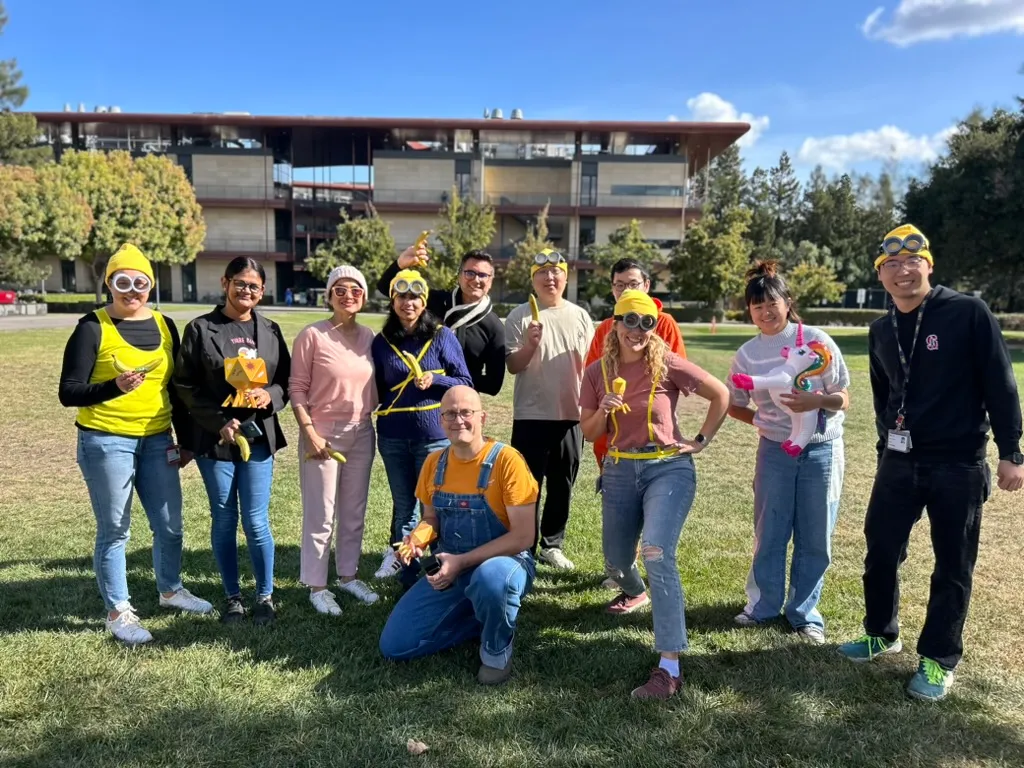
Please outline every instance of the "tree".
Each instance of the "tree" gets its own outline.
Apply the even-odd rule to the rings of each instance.
[[[945,284],[967,290],[979,290],[993,309],[1012,312],[1024,309],[1024,229],[1020,224],[1024,215],[1024,111],[997,110],[987,117],[973,115],[961,122],[959,131],[950,138],[948,153],[931,166],[927,179],[911,183],[903,202],[904,220],[916,224],[929,239],[935,259],[936,277]]]
[[[607,243],[589,245],[585,250],[585,257],[596,265],[586,286],[585,296],[589,301],[598,298],[605,299],[611,297],[611,268],[618,260],[626,258],[633,259],[644,265],[650,273],[655,262],[662,258],[661,253],[656,245],[645,241],[641,226],[641,221],[633,218],[629,223],[618,228],[609,235]]]
[[[51,165],[37,170],[22,167],[0,166],[0,281],[23,286],[35,284],[49,276],[50,267],[41,262],[47,255],[69,260],[79,256],[92,226],[92,216],[84,198],[74,193],[58,166]]]
[[[321,244],[313,255],[306,259],[306,268],[318,279],[325,282],[334,267],[344,264],[354,266],[364,274],[368,285],[375,285],[383,273],[395,259],[396,245],[387,223],[379,217],[375,208],[369,204],[367,217],[351,219],[346,210],[342,209],[335,239]]]
[[[547,203],[539,213],[535,221],[528,225],[525,237],[515,245],[515,253],[505,268],[504,279],[506,290],[532,292],[532,285],[530,271],[535,256],[545,248],[554,248],[554,244],[548,240],[548,228],[547,224],[549,205]]]
[[[118,151],[106,153],[69,151],[62,156],[60,166],[71,189],[83,197],[89,206],[94,222],[81,256],[92,267],[97,301],[102,301],[103,279],[107,260],[123,243],[132,242],[159,263],[180,263],[192,261],[201,249],[205,231],[192,189],[182,169],[164,155],[134,160],[128,152]]]
[[[28,95],[28,88],[20,83],[22,76],[15,59],[0,60],[0,164],[37,165],[49,158],[50,150],[46,147],[35,147],[38,133],[34,116],[26,114],[12,114],[10,110],[22,107]],[[8,20],[3,3],[0,1],[0,36]]]
[[[442,250],[432,249],[430,262],[424,273],[430,285],[441,288],[453,285],[462,258],[467,252],[486,248],[492,240],[496,229],[494,209],[490,206],[481,204],[471,198],[463,198],[459,195],[457,186],[453,186],[449,195],[449,200],[439,212],[441,220],[433,236],[441,246]]]
[[[739,206],[743,202],[747,181],[742,165],[739,147],[733,144],[716,157],[707,171],[698,173],[694,180],[694,193],[696,198],[702,202],[705,210],[719,216],[727,209]]]
[[[747,208],[735,207],[725,210],[720,217],[706,213],[702,219],[688,229],[686,239],[673,249],[670,263],[672,291],[683,299],[699,301],[718,307],[725,301],[739,294],[742,289],[745,271],[749,264],[750,244],[746,237],[752,214]]]
[[[786,273],[787,283],[794,301],[801,306],[808,307],[824,303],[838,302],[845,290],[845,286],[837,280],[834,271],[829,267],[809,264],[805,262],[797,265]]]
[[[834,271],[835,263],[830,250],[827,246],[819,246],[804,239],[797,244],[787,240],[779,243],[775,249],[771,257],[779,262],[783,270],[787,272],[803,264],[815,267],[823,267]]]
[[[745,197],[744,205],[751,211],[751,222],[748,234],[752,247],[752,258],[761,260],[773,257],[776,241],[776,227],[775,216],[771,203],[772,191],[769,182],[769,173],[758,166],[752,173]]]
[[[770,207],[774,223],[774,240],[792,239],[799,218],[801,185],[795,174],[788,153],[784,151],[780,155],[779,164],[770,170],[768,183]]]

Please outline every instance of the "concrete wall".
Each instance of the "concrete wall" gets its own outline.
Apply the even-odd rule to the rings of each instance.
[[[270,199],[274,198],[273,171],[273,160],[272,156],[217,154],[197,154],[192,156],[192,177],[197,196],[201,198],[250,199]]]
[[[203,214],[207,229],[205,249],[213,251],[273,251],[276,237],[274,214],[273,209],[247,208],[205,208]],[[282,237],[287,238],[289,233],[282,233]]]
[[[598,170],[598,186],[599,204],[607,206],[666,207],[683,207],[683,197],[662,196],[628,195],[611,195],[612,185],[640,185],[684,187],[686,179],[686,166],[684,162],[677,163],[659,162],[655,163],[633,162],[600,162]]]
[[[375,156],[373,162],[374,184],[374,200],[382,202],[417,202],[442,204],[442,194],[450,192],[455,180],[455,158],[444,158],[416,159],[413,153],[406,153],[410,157]]]
[[[435,229],[439,220],[435,214],[388,212],[379,212],[380,217],[389,224],[391,234],[395,241],[397,252],[400,252],[414,243],[422,231]]]
[[[641,210],[635,218],[641,221],[641,229],[646,239],[655,240],[681,239],[683,230],[682,217],[652,217],[644,220]],[[617,228],[628,225],[631,219],[630,217],[600,216],[596,218],[596,243],[606,243],[609,237]]]
[[[495,233],[489,248],[496,252],[501,248],[505,246],[510,245],[526,236],[526,229],[522,222],[509,215],[497,215],[495,223]]]
[[[484,163],[484,191],[491,204],[498,204],[501,198],[508,198],[512,204],[535,204],[542,207],[549,195],[553,205],[569,205],[572,186],[572,175],[570,166],[562,168],[489,165]]]

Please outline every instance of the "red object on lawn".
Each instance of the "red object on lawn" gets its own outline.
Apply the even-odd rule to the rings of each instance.
[[[15,291],[11,290],[0,290],[0,304],[12,304],[16,303],[17,295]]]

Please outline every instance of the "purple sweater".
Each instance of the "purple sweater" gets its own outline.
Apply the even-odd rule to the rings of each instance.
[[[378,333],[373,340],[371,348],[381,413],[393,404],[396,409],[438,404],[448,388],[459,385],[473,386],[462,350],[454,333],[446,327],[440,327],[421,363],[423,371],[444,370],[444,374],[433,374],[433,384],[426,390],[420,390],[410,381],[396,403],[394,398],[399,392],[390,390],[409,376],[409,368],[396,354],[383,335]],[[440,408],[434,408],[429,410],[393,413],[377,417],[377,433],[379,437],[429,441],[440,440],[446,437],[440,423]],[[405,338],[397,347],[418,356],[424,342]]]

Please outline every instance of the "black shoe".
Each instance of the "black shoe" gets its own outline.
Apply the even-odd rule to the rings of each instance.
[[[272,624],[275,620],[276,616],[276,612],[271,598],[269,597],[257,602],[253,610],[253,624],[259,626],[264,626]]]
[[[222,623],[229,624],[241,623],[245,618],[247,613],[241,595],[227,597],[224,610],[222,611],[220,619]]]

